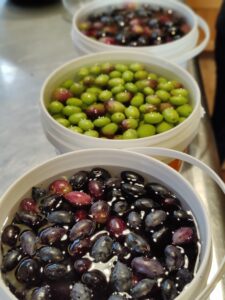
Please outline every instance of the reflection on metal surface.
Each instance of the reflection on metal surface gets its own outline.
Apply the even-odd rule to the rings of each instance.
[[[15,80],[17,72],[17,69],[15,67],[5,60],[0,60],[0,76],[5,84],[11,84]]]

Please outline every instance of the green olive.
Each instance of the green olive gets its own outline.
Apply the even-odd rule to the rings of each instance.
[[[112,92],[108,90],[103,90],[99,95],[98,97],[100,101],[104,102],[107,101],[112,98]]]
[[[162,101],[166,101],[170,98],[170,94],[166,91],[162,90],[158,90],[157,89],[156,94]]]
[[[111,118],[112,122],[113,122],[117,124],[119,124],[125,119],[125,115],[124,114],[120,112],[115,112],[117,113],[112,114]]]
[[[79,107],[68,105],[64,107],[62,111],[63,115],[67,116],[68,117],[73,114],[76,113],[81,112],[81,108]]]
[[[174,125],[164,121],[160,123],[156,126],[156,132],[159,133],[157,134],[162,133],[171,129],[175,126]]]
[[[85,131],[84,134],[84,135],[97,138],[98,136],[99,138],[99,134],[98,131],[90,129],[90,130]]]
[[[90,130],[94,128],[94,125],[92,121],[87,119],[81,119],[78,124],[78,125],[81,129],[85,131]]]
[[[187,118],[192,112],[193,110],[192,106],[189,104],[185,104],[180,106],[175,110],[178,112],[179,116]]]
[[[60,101],[53,101],[48,105],[48,109],[49,113],[53,115],[53,114],[57,114],[59,113],[63,110],[64,106]]]
[[[157,124],[161,122],[162,122],[163,118],[162,114],[161,114],[158,112],[148,112],[150,113],[146,113],[144,116],[144,121],[148,124]]]
[[[140,113],[137,107],[134,106],[130,106],[125,109],[125,114],[127,118],[139,119],[140,115]]]
[[[69,127],[70,125],[70,124],[69,120],[68,120],[64,118],[56,118],[55,120],[60,124],[65,127]]]
[[[126,129],[128,130],[124,131],[123,135],[123,139],[134,139],[138,138],[138,135],[136,130],[134,129]]]
[[[138,137],[141,138],[150,136],[155,135],[156,131],[156,130],[155,126],[154,126],[150,124],[143,124],[139,126],[137,130]]]
[[[79,112],[77,113],[76,113],[70,116],[69,118],[69,122],[74,125],[77,125],[81,119],[87,119],[87,115],[83,112]]]
[[[110,118],[103,116],[104,117],[100,117],[94,120],[93,122],[94,126],[98,127],[99,128],[103,127],[110,123],[111,122]]]
[[[114,135],[118,129],[118,125],[114,123],[110,123],[108,124],[103,127],[102,127],[101,131],[103,135],[108,136],[109,136],[109,137]]]
[[[80,127],[76,126],[70,126],[69,129],[74,132],[82,134],[83,132],[83,131]]]
[[[82,101],[78,98],[68,98],[66,102],[66,104],[72,106],[81,107],[82,105]]]
[[[183,105],[188,103],[188,98],[181,95],[177,95],[179,96],[173,96],[169,98],[170,103],[177,106]]]
[[[177,123],[179,119],[179,115],[176,110],[172,107],[171,107],[164,109],[162,113],[163,116],[165,120],[166,121],[173,124]]]

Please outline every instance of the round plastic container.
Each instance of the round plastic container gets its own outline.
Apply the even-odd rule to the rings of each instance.
[[[211,266],[211,235],[210,228],[206,212],[201,199],[191,186],[180,174],[161,162],[148,156],[130,151],[126,151],[115,149],[90,149],[86,150],[77,151],[65,154],[52,159],[36,167],[17,180],[6,192],[0,199],[0,226],[1,232],[9,218],[9,216],[17,210],[19,202],[30,190],[32,186],[47,185],[53,180],[63,175],[71,175],[80,170],[90,169],[96,166],[106,168],[113,174],[117,173],[123,170],[127,169],[135,171],[143,175],[146,180],[153,180],[164,185],[169,189],[177,194],[182,203],[184,209],[191,209],[197,224],[201,245],[197,270],[194,278],[191,282],[175,300],[191,300],[195,299],[199,292],[205,287]],[[9,300],[13,300],[17,299],[11,293],[4,283],[0,276],[0,299]]]
[[[113,52],[109,52],[94,54],[82,57],[69,62],[54,71],[45,81],[41,91],[40,104],[41,119],[44,131],[48,139],[61,154],[70,151],[88,148],[118,148],[123,149],[133,147],[144,147],[157,146],[184,151],[196,135],[197,134],[201,118],[203,115],[203,110],[201,106],[201,99],[199,87],[191,75],[184,69],[176,65],[165,60],[144,54],[140,55],[138,52],[128,51]],[[183,84],[190,91],[190,99],[193,106],[193,111],[189,117],[183,122],[169,131],[149,137],[129,140],[119,140],[96,138],[73,132],[69,129],[59,124],[48,112],[46,107],[50,101],[51,95],[54,89],[60,85],[65,79],[73,78],[77,70],[82,67],[105,62],[107,61],[129,63],[134,61],[144,64],[148,69],[165,77],[177,80]]]
[[[209,28],[206,22],[192,11],[187,5],[175,0],[139,0],[138,4],[145,3],[155,6],[158,6],[176,11],[185,17],[191,28],[190,32],[188,33],[180,39],[165,44],[154,46],[138,47],[138,51],[142,53],[148,53],[156,55],[163,58],[167,58],[171,61],[178,63],[184,67],[186,67],[188,61],[204,50],[209,40]],[[77,10],[73,17],[71,34],[73,43],[75,48],[80,55],[84,54],[102,51],[123,50],[127,51],[128,50],[134,49],[134,47],[108,45],[93,39],[92,39],[81,32],[78,28],[78,23],[83,20],[89,15],[107,10],[109,6],[112,6],[112,0],[107,0],[103,1],[99,0],[95,0],[83,6]],[[119,6],[128,2],[137,2],[133,0],[113,0],[113,6]],[[200,27],[204,31],[205,37],[198,45],[199,31]]]

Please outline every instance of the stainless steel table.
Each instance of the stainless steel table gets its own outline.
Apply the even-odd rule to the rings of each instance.
[[[7,2],[0,0],[0,171],[0,195],[8,188],[11,183],[26,171],[38,164],[56,155],[55,149],[46,139],[40,125],[38,103],[41,86],[48,74],[63,63],[76,56],[70,37],[70,19],[60,3],[45,7],[25,8],[16,6]],[[214,253],[213,270],[217,266],[225,252],[225,226],[224,222],[225,204],[224,197],[210,179],[197,169],[184,166],[183,174],[191,181],[203,198],[208,209],[211,223],[214,242]],[[218,170],[218,157],[208,117],[206,113],[197,137],[189,148],[189,153],[210,165],[213,169]],[[217,287],[210,299],[225,299],[225,281]],[[189,66],[190,72],[200,79],[196,63],[191,62]],[[203,93],[203,105],[206,106]]]

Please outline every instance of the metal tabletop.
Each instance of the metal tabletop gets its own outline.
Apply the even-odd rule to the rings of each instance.
[[[0,0],[0,173],[0,195],[22,174],[36,165],[57,155],[55,149],[47,140],[42,129],[39,117],[38,101],[42,84],[51,71],[65,62],[76,57],[76,54],[70,36],[71,21],[68,14],[60,3],[43,7],[28,8],[16,6],[4,0]],[[183,173],[202,196],[209,213],[212,230],[214,246],[213,273],[225,252],[225,228],[223,212],[225,212],[225,203],[223,195],[209,178],[196,168],[184,167]],[[203,161],[217,171],[219,166],[217,152],[207,112],[206,113],[197,136],[189,148],[189,153]],[[189,70],[199,82],[203,93],[203,104],[207,111],[204,94],[196,62],[190,62]],[[216,289],[210,299],[215,300],[225,299],[225,280]]]

